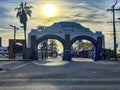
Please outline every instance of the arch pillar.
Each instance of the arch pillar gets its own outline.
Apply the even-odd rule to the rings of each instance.
[[[65,45],[63,55],[63,60],[70,61],[71,61],[71,53],[70,40],[70,34],[65,34],[65,43],[64,47]]]
[[[101,60],[102,58],[101,54],[102,52],[102,37],[97,37],[97,60]]]
[[[37,54],[36,41],[36,37],[37,36],[33,35],[31,37],[31,57],[29,58],[34,59],[38,59]]]

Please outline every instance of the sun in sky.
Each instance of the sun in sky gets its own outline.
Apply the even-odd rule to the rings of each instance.
[[[52,4],[47,4],[45,5],[43,10],[45,15],[49,17],[53,17],[55,14],[57,10],[55,6]]]

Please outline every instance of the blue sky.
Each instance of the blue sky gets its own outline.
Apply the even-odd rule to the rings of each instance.
[[[3,45],[7,46],[8,44],[8,40],[9,38],[13,38],[13,32],[12,28],[9,27],[9,24],[12,24],[17,26],[20,27],[21,25],[16,17],[16,11],[14,11],[14,8],[18,6],[22,2],[27,2],[28,4],[33,6],[32,12],[33,10],[32,16],[28,21],[28,26],[27,33],[29,33],[32,28],[36,28],[36,26],[40,25],[44,25],[48,26],[53,24],[54,22],[67,21],[73,21],[81,24],[86,27],[90,28],[93,32],[98,31],[102,31],[105,36],[105,39],[107,48],[112,48],[113,46],[113,37],[112,33],[113,29],[112,28],[112,24],[108,23],[110,24],[107,23],[108,17],[110,17],[111,13],[110,13],[107,14],[106,10],[112,6],[115,1],[116,0],[0,0],[0,36],[2,37],[3,41]],[[55,6],[57,9],[57,14],[53,17],[50,18],[45,16],[43,13],[43,7],[49,3],[55,5]],[[119,37],[120,32],[119,27],[120,29],[119,24],[116,25],[117,29],[117,42],[120,46],[120,39],[119,41],[120,35]],[[18,32],[17,30],[17,38],[24,38],[23,35],[23,31],[21,28]],[[117,7],[119,7],[120,5],[120,0],[118,0],[118,4]],[[120,13],[117,12],[118,18]]]

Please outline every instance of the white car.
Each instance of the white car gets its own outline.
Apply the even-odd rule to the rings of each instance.
[[[54,54],[51,56],[56,57],[57,57],[57,54]]]
[[[0,58],[5,58],[5,56],[1,54],[0,53]]]

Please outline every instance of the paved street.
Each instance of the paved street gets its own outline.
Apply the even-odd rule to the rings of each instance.
[[[120,90],[120,62],[108,61],[101,61],[93,62],[92,60],[86,59],[72,59],[75,61],[70,62],[62,61],[58,58],[59,59],[54,59],[34,61],[0,61],[0,68],[2,68],[5,70],[1,71],[0,72],[0,90]]]

